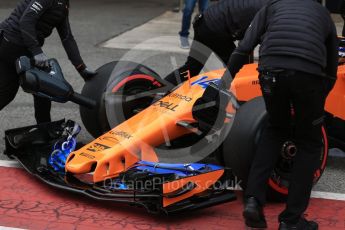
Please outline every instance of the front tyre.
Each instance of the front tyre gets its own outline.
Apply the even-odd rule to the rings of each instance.
[[[115,61],[104,65],[97,70],[97,75],[90,80],[86,82],[82,91],[82,95],[94,100],[98,103],[94,109],[88,109],[84,107],[80,107],[80,112],[82,121],[85,127],[94,138],[98,137],[137,113],[139,111],[149,106],[152,103],[153,97],[143,97],[136,100],[123,106],[123,99],[127,96],[133,95],[154,90],[163,86],[162,80],[159,75],[149,68],[140,64],[128,61]],[[109,105],[109,100],[106,100],[106,97],[119,100],[115,105]],[[112,111],[116,111],[116,112],[122,116],[113,117]],[[111,97],[115,95],[120,95],[117,97]]]

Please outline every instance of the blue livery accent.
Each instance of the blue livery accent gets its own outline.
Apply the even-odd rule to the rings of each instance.
[[[187,177],[210,172],[223,169],[223,167],[215,165],[207,164],[196,163],[184,164],[176,164],[158,163],[143,161],[141,161],[137,163],[132,167],[130,168],[135,168],[143,171],[150,172],[156,174],[175,173],[182,176]]]
[[[67,159],[70,154],[70,153],[74,151],[76,147],[76,138],[72,137],[69,141],[63,142],[62,143],[60,142],[56,143],[48,161],[50,165],[51,166],[52,166],[54,170],[58,172],[63,173],[65,172],[65,164]]]
[[[215,165],[209,164],[194,163],[188,164],[174,164],[158,163],[143,161],[139,161],[127,170],[127,172],[135,172],[139,174],[146,173],[147,177],[152,176],[158,175],[163,176],[175,175],[175,178],[181,179],[184,178],[194,176],[211,172],[224,169],[223,167]],[[108,185],[110,189],[123,190],[130,190],[131,188],[130,182],[124,181],[120,178],[116,178],[111,180],[109,185]],[[160,183],[164,183],[163,179]]]
[[[65,173],[65,167],[66,161],[71,152],[73,152],[76,148],[77,143],[76,138],[76,136],[80,133],[81,129],[81,127],[76,123],[72,121],[68,121],[66,122],[66,126],[64,129],[64,133],[65,131],[67,137],[63,140],[58,141],[55,145],[54,144],[53,150],[49,157],[48,162],[49,165],[57,172],[61,173]]]
[[[210,83],[214,83],[218,85],[221,79],[217,79],[207,80],[208,78],[208,76],[204,76],[200,78],[191,84],[192,86],[197,85],[198,85],[204,89],[206,89]]]

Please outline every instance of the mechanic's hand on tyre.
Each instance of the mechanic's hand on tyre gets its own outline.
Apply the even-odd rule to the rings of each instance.
[[[83,68],[79,70],[78,71],[81,76],[84,80],[85,81],[87,81],[94,77],[97,73],[97,72],[90,69],[86,67],[84,68]]]
[[[33,57],[35,65],[36,66],[41,68],[45,68],[49,67],[49,59],[43,52],[39,54],[38,54]]]

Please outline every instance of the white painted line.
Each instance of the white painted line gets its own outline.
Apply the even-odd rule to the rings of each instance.
[[[108,48],[126,49],[143,50],[160,51],[178,53],[184,53],[188,54],[189,50],[183,49],[180,48],[180,42],[178,32],[180,31],[181,27],[182,14],[168,11],[163,14],[143,24],[109,40],[100,45],[100,46]],[[188,37],[193,38],[193,28],[190,29],[191,35]]]
[[[18,162],[14,161],[12,161],[0,160],[0,167],[16,168],[21,168],[21,166]]]
[[[312,194],[312,198],[316,198],[332,200],[343,201],[345,201],[345,194],[336,193],[324,192],[313,191]]]
[[[17,228],[13,228],[0,226],[0,230],[25,230],[23,229]]]
[[[108,48],[123,49],[146,51],[166,52],[171,53],[178,53],[187,55],[189,53],[189,49],[184,49],[180,48],[180,38],[178,33],[181,29],[182,13],[176,13],[168,11],[161,15],[147,22],[124,33],[112,38],[105,42],[99,45],[102,47]],[[189,38],[190,44],[192,43],[192,39],[194,36],[194,31],[191,26]],[[259,45],[254,51],[255,57],[259,57],[258,56]],[[215,69],[214,65],[212,69]]]

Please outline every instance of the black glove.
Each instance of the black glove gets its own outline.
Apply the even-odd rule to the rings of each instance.
[[[42,68],[50,67],[49,66],[49,59],[43,52],[39,54],[38,54],[33,57],[35,64],[35,66]]]
[[[84,65],[82,67],[78,68],[77,69],[79,73],[84,80],[85,81],[89,80],[97,74],[97,72],[89,69]]]
[[[236,75],[243,66],[244,64],[248,63],[250,56],[251,55],[235,52],[231,55],[229,62],[227,64],[227,69],[229,70],[230,76],[231,77],[234,79],[235,79]],[[225,85],[227,88],[230,87],[231,81],[229,81],[229,78],[225,79],[223,77],[223,81],[225,82]]]

